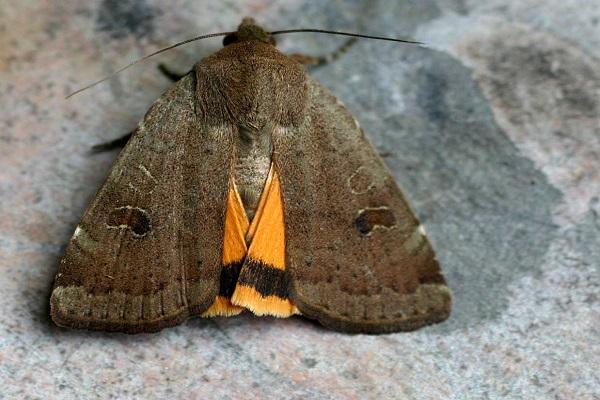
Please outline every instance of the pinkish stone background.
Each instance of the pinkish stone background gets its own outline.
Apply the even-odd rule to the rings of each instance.
[[[336,1],[320,2],[304,0],[230,2],[134,0],[72,1],[32,0],[0,3],[0,380],[0,398],[57,398],[356,399],[600,399],[600,310],[598,305],[600,250],[600,11],[596,0],[512,0]],[[170,85],[154,68],[159,61],[183,71],[221,46],[218,38],[171,51],[121,74],[110,81],[67,101],[64,95],[145,54],[199,33],[234,29],[244,15],[251,15],[270,28],[319,27],[410,37],[429,43],[429,49],[361,40],[335,63],[310,72],[336,94],[354,113],[395,174],[428,230],[455,296],[455,307],[449,321],[411,333],[375,336],[334,334],[300,318],[281,320],[243,316],[230,319],[194,320],[156,334],[132,336],[64,330],[53,325],[48,316],[48,295],[60,255],[84,209],[108,171],[117,153],[88,155],[90,145],[117,137],[133,128],[151,102]],[[341,42],[330,36],[303,34],[279,38],[280,48],[287,52],[326,53]]]

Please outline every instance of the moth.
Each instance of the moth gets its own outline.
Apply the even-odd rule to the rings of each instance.
[[[380,333],[412,330],[448,318],[451,307],[451,295],[424,230],[385,165],[347,109],[327,89],[309,77],[300,63],[276,50],[274,37],[251,19],[244,19],[237,31],[224,38],[224,48],[198,62],[192,70],[155,101],[122,150],[102,187],[86,210],[65,251],[56,276],[50,302],[52,319],[59,326],[132,333],[151,332],[180,323],[189,317],[233,316],[247,310],[257,315],[288,317],[298,314],[341,332]]]

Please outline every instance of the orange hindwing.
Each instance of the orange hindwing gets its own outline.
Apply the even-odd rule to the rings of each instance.
[[[289,277],[285,270],[285,235],[283,205],[279,177],[272,164],[253,220],[249,224],[241,199],[234,181],[230,183],[226,215],[222,265],[219,294],[208,310],[202,316],[229,316],[239,314],[245,307],[257,315],[270,315],[280,317],[286,317],[300,313],[288,297]]]
[[[236,315],[243,311],[242,307],[236,306],[231,303],[230,299],[233,293],[239,274],[247,253],[247,248],[245,237],[249,227],[249,223],[240,197],[233,179],[230,183],[227,204],[224,231],[224,239],[219,292],[212,305],[201,315],[205,317],[220,316],[229,316]]]
[[[249,243],[249,249],[238,279],[231,301],[235,305],[247,308],[257,315],[270,315],[280,317],[288,317],[299,312],[288,297],[289,283],[289,277],[285,269],[285,237],[283,204],[279,176],[272,164],[255,216],[250,227],[246,238]]]

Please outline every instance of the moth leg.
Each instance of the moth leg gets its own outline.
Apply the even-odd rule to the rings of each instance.
[[[100,153],[122,148],[124,147],[131,137],[133,133],[133,130],[125,135],[114,140],[102,143],[97,144],[91,147],[91,153]]]
[[[314,67],[319,67],[334,61],[346,52],[357,40],[357,38],[353,37],[350,38],[343,44],[335,50],[328,54],[321,56],[314,56],[298,53],[291,54],[290,57],[300,63],[307,66]]]
[[[170,80],[174,82],[178,81],[186,75],[187,73],[182,74],[173,70],[169,67],[162,63],[160,63],[159,65],[158,63],[158,68],[161,73]]]

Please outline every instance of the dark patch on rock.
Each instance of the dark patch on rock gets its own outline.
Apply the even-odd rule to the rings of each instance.
[[[96,18],[96,30],[107,32],[114,38],[123,38],[130,34],[140,37],[151,35],[154,31],[154,18],[161,13],[153,7],[147,4],[146,0],[103,0],[99,7]]]
[[[528,39],[522,34],[513,40],[520,40],[518,45],[512,44],[512,40],[503,35],[499,35],[489,42],[483,43],[475,42],[468,51],[476,56],[483,54],[490,72],[485,77],[491,88],[493,97],[502,99],[505,108],[510,109],[511,122],[519,123],[532,118],[527,112],[546,113],[551,109],[565,114],[562,118],[568,118],[577,115],[593,118],[597,116],[600,108],[597,93],[597,87],[590,86],[588,82],[598,82],[598,75],[596,66],[581,59],[574,50],[562,47],[540,35]]]
[[[317,365],[317,361],[315,359],[306,357],[308,358],[302,358],[301,360],[304,365],[308,368],[312,368],[316,366]]]
[[[434,123],[443,126],[449,117],[447,107],[444,98],[445,93],[448,87],[446,80],[446,76],[442,74],[432,73],[432,71],[424,70],[420,78],[420,83],[417,94],[417,103],[426,113],[429,120]]]

